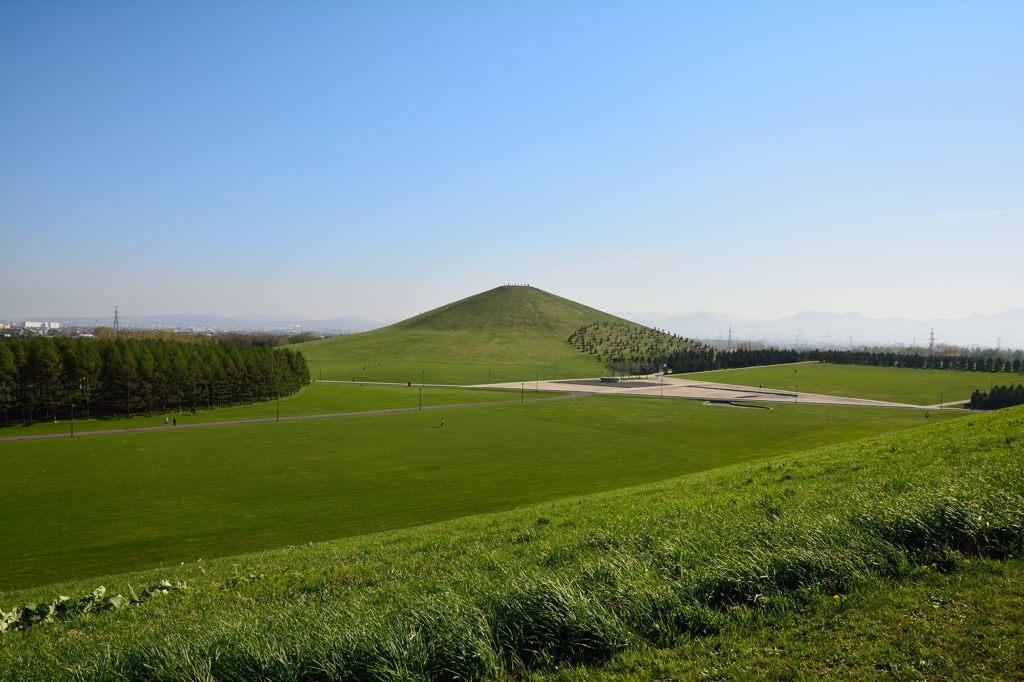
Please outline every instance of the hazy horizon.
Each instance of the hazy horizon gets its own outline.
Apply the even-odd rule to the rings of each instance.
[[[872,318],[950,319],[1022,309],[1024,234],[1024,91],[1015,86],[1024,57],[1024,6],[1018,3],[698,4],[671,3],[363,4],[53,3],[9,2],[0,6],[0,149],[0,316],[70,317],[160,314],[262,315],[271,317],[400,319],[508,282],[523,282],[602,310],[715,311],[774,320],[804,311],[856,312]]]

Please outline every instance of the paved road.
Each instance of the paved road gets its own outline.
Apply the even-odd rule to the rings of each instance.
[[[926,406],[884,401],[818,394],[708,382],[668,376],[645,380],[645,386],[634,387],[627,381],[603,384],[597,383],[579,384],[569,380],[530,382],[541,391],[561,391],[570,390],[595,394],[656,396],[708,401],[722,401],[813,404],[845,406],[879,407],[922,410],[937,409],[937,406]],[[518,382],[512,383],[479,385],[480,388],[505,389],[518,388]],[[649,385],[654,381],[658,383],[654,386]]]
[[[348,417],[353,417],[426,411],[430,411],[527,403],[555,401],[585,397],[591,394],[584,392],[576,392],[565,395],[551,397],[482,402],[418,407],[381,409],[356,412],[344,412],[281,417],[280,419],[270,418],[245,419],[184,424],[169,427],[164,425],[130,428],[83,431],[76,433],[74,437],[83,437],[161,431],[172,431],[233,425],[252,424]],[[70,433],[58,433],[3,437],[0,442],[69,438]]]

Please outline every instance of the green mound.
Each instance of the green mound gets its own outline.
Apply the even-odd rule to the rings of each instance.
[[[720,636],[752,623],[774,626],[814,609],[834,608],[865,586],[912,582],[933,573],[970,575],[968,562],[1010,560],[1024,549],[1024,408],[1015,408],[864,440],[705,472],[662,483],[424,527],[103,579],[107,594],[138,595],[166,580],[171,589],[136,606],[123,605],[95,612],[56,612],[0,639],[0,677],[35,679],[293,680],[304,679],[504,679],[567,665],[601,665],[622,651],[683,646],[697,637],[712,652]],[[98,578],[0,595],[0,609],[51,602],[59,595],[69,595],[72,604],[88,603]],[[982,634],[1013,646],[1019,639],[1019,621],[992,622]],[[930,591],[925,611],[914,616],[918,621],[944,603],[943,593]]]
[[[579,351],[568,343],[569,336],[581,327],[596,322],[632,325],[623,319],[529,286],[502,286],[421,314],[385,328],[365,333],[293,345],[305,355],[314,379],[470,384],[595,376],[605,372],[604,364],[594,356]]]

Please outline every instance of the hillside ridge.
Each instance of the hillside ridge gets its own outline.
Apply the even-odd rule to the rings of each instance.
[[[503,285],[439,307],[391,325],[388,329],[406,329],[516,331],[528,330],[547,331],[566,337],[582,324],[600,321],[626,323],[626,320],[571,300],[528,285]]]
[[[304,354],[315,377],[356,381],[386,381],[427,383],[478,384],[551,378],[577,378],[598,376],[607,370],[602,362],[570,345],[569,337],[582,326],[601,322],[618,325],[640,326],[616,316],[531,286],[503,285],[441,306],[383,328],[354,335],[334,337],[292,346]]]

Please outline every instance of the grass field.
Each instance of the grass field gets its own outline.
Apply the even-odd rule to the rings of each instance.
[[[325,382],[312,384],[303,388],[297,394],[280,399],[279,405],[272,401],[198,411],[194,417],[187,413],[170,412],[165,415],[135,416],[130,418],[75,420],[75,432],[155,426],[163,425],[164,416],[176,419],[179,424],[209,423],[247,419],[272,419],[280,412],[280,417],[366,411],[371,410],[419,407],[420,387]],[[465,403],[490,402],[520,399],[519,392],[478,389],[466,389],[426,386],[422,394],[424,407]],[[55,433],[69,433],[70,423],[66,421],[48,422],[0,428],[0,437],[33,435]],[[560,395],[553,393],[535,394],[527,390],[527,398],[550,397]]]
[[[515,507],[544,500],[617,488],[925,423],[915,412],[783,405],[769,410],[713,409],[691,401],[586,396],[573,400],[461,409],[447,414],[448,425],[441,431],[438,412],[262,424],[0,444],[0,480],[26,497],[5,509],[5,531],[0,537],[0,589],[359,534]]]
[[[619,318],[534,288],[509,286],[497,288],[442,307],[379,330],[348,336],[335,337],[291,346],[305,355],[313,378],[349,380],[474,384],[557,378],[596,377],[605,372],[604,363],[571,347],[567,340],[570,334],[581,326],[595,321],[625,322]]]
[[[730,384],[792,390],[797,387],[804,392],[899,402],[918,405],[931,405],[940,403],[940,394],[943,401],[948,402],[968,399],[975,388],[987,391],[994,384],[1020,383],[1024,378],[1020,374],[975,372],[931,369],[915,369],[805,362],[790,364],[674,375],[681,378]]]
[[[163,578],[187,581],[190,587],[122,610],[69,616],[0,638],[0,671],[21,679],[107,679],[218,680],[518,678],[533,671],[572,677],[570,666],[587,666],[579,676],[648,674],[653,656],[684,678],[698,661],[710,666],[696,674],[713,678],[793,675],[871,677],[894,672],[898,678],[986,675],[1020,677],[1019,564],[1005,562],[1024,549],[1024,408],[1017,408],[708,471],[645,486],[399,531],[103,578],[109,591],[126,593]],[[100,578],[1,594],[0,608],[93,591]],[[706,411],[722,418],[798,417],[798,411]],[[549,404],[520,409],[520,432],[545,421]],[[603,409],[617,399],[563,402],[585,409]],[[658,409],[689,411],[678,402],[637,400]],[[750,429],[752,422],[720,424],[729,433]],[[875,624],[858,622],[861,613],[885,618]],[[980,599],[1001,598],[988,615]],[[630,426],[616,421],[605,437]],[[802,660],[829,652],[828,660]],[[642,463],[639,449],[629,459]]]

